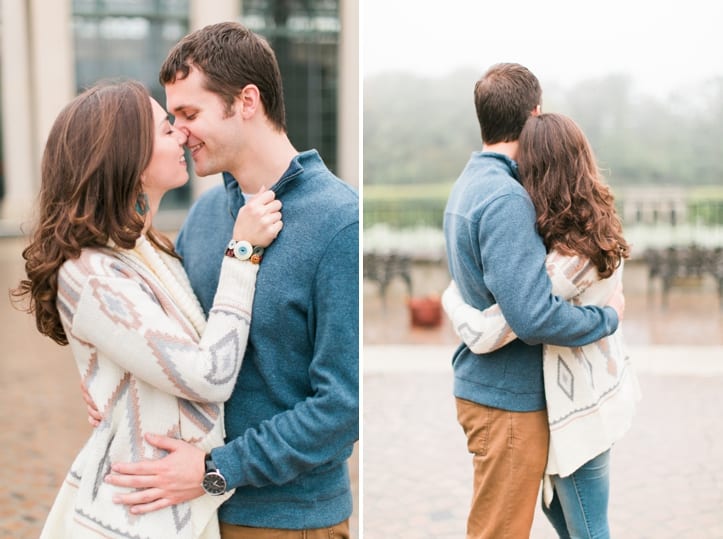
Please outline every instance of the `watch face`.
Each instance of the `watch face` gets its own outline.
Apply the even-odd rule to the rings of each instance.
[[[249,242],[244,240],[236,242],[233,250],[235,257],[241,260],[247,260],[252,256],[253,248]]]
[[[202,484],[203,489],[210,495],[218,495],[223,494],[226,490],[226,482],[224,477],[217,471],[212,471],[205,474]]]

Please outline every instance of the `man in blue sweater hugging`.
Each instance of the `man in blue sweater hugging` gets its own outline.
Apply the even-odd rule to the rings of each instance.
[[[528,117],[540,113],[541,89],[538,79],[520,64],[504,63],[492,66],[476,84],[474,98],[483,144],[481,152],[474,152],[452,189],[445,212],[444,227],[450,273],[466,302],[481,310],[496,302],[518,339],[492,353],[477,355],[463,344],[453,353],[454,389],[459,421],[468,439],[468,449],[473,455],[474,482],[472,502],[467,524],[467,538],[529,538],[536,502],[547,459],[549,431],[545,408],[542,366],[542,343],[573,347],[587,344],[609,335],[616,330],[624,303],[621,289],[606,308],[574,306],[551,293],[551,283],[545,268],[546,249],[536,230],[536,213],[530,198],[518,179],[516,160],[519,135]]]
[[[220,511],[222,538],[297,537],[291,530],[305,530],[305,537],[348,537],[352,498],[347,463],[358,434],[358,193],[331,174],[315,150],[298,153],[287,137],[281,77],[274,53],[263,39],[236,23],[213,24],[187,36],[170,51],[159,76],[165,88],[168,111],[175,116],[175,126],[185,132],[198,176],[224,172],[224,183],[208,191],[194,204],[176,242],[195,292],[206,312],[211,307],[223,257],[231,235],[235,216],[247,198],[269,186],[283,205],[284,231],[264,253],[257,280],[249,342],[235,389],[225,408],[226,444],[206,454],[183,441],[158,435],[148,436],[150,442],[169,453],[163,459],[133,463],[115,463],[108,482],[141,489],[118,498],[134,512],[143,513],[198,497],[236,490]]]

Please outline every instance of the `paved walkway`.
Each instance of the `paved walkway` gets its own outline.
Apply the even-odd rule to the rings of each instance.
[[[613,449],[610,512],[612,538],[618,539],[723,539],[723,421],[719,418],[723,404],[723,346],[646,346],[630,348],[640,379],[643,396],[632,431]],[[463,538],[471,486],[471,460],[466,451],[466,441],[456,421],[452,392],[452,375],[450,360],[454,346],[364,346],[363,407],[363,538],[433,539]],[[531,535],[533,539],[557,537],[538,508]]]

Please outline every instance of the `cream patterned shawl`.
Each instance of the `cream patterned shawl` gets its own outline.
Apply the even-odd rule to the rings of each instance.
[[[79,258],[65,262],[59,274],[58,308],[80,375],[104,418],[74,461],[44,527],[42,538],[81,538],[92,537],[212,539],[219,537],[216,509],[230,495],[215,497],[205,495],[192,501],[141,516],[132,516],[124,506],[114,504],[111,497],[122,489],[103,482],[112,462],[159,458],[161,454],[144,440],[144,433],[155,433],[183,439],[207,451],[223,443],[223,404],[233,390],[246,346],[258,266],[229,258],[223,262],[217,295],[207,323],[178,260],[155,250],[145,238],[140,238],[134,251],[115,248],[83,250]]]

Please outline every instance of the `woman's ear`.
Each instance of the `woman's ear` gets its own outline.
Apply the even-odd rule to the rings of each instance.
[[[241,91],[236,98],[242,118],[248,119],[254,116],[261,105],[260,92],[257,86],[253,84],[247,84]]]

